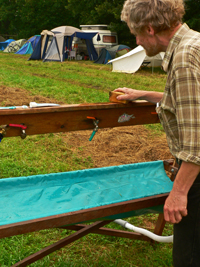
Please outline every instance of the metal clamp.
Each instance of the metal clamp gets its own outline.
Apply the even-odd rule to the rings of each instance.
[[[98,121],[95,117],[91,117],[87,116],[88,119],[92,119],[93,121],[93,123],[95,127],[89,139],[89,141],[93,141],[92,140],[95,134],[98,130],[98,126],[99,120]]]
[[[8,124],[9,127],[14,127],[21,128],[21,132],[22,130],[21,134],[21,138],[24,139],[25,139],[27,135],[25,131],[27,128],[28,127],[22,124]]]

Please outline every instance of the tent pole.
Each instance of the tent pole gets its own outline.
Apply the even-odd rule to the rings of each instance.
[[[153,58],[152,65],[152,75],[154,71],[154,60]]]

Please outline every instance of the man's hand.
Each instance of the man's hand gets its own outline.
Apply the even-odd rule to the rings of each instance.
[[[200,171],[200,165],[197,165],[193,163],[183,161],[175,179],[174,183],[173,188],[165,202],[164,209],[164,217],[167,222],[175,223],[179,223],[182,219],[182,217],[187,216],[187,199],[188,193],[191,187]]]
[[[114,92],[123,92],[124,94],[117,97],[118,100],[126,100],[130,101],[139,100],[145,100],[154,103],[160,102],[161,98],[162,100],[163,93],[151,91],[145,91],[139,90],[123,87],[124,88],[119,88],[114,90]]]
[[[183,216],[187,216],[187,195],[183,194],[172,189],[167,199],[166,200],[164,207],[164,217],[167,222],[175,223],[179,223],[182,219]]]
[[[120,95],[116,98],[119,100],[127,100],[131,101],[139,99],[142,96],[143,92],[144,91],[141,91],[129,88],[123,87],[124,88],[119,88],[114,90],[114,92],[123,92],[124,94],[125,95]]]

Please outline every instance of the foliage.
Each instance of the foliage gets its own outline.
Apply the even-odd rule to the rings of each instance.
[[[193,29],[199,31],[200,31],[200,0],[187,0],[185,1],[186,9],[186,13],[184,17],[184,21]]]
[[[18,38],[28,38],[36,34],[40,34],[41,31],[45,29],[51,30],[51,29],[61,25],[67,25],[71,13],[66,11],[65,7],[66,1],[64,0],[50,0],[46,1],[44,0],[40,1],[36,0],[0,0],[0,32],[9,35],[14,35]]]
[[[49,1],[41,0],[0,0],[0,30],[1,34],[9,36],[15,36],[15,39],[25,38],[26,39],[33,35],[38,34],[43,30],[46,29],[50,30],[58,26],[67,25],[78,27],[82,24],[107,24],[111,26],[111,29],[117,31],[119,36],[119,42],[134,47],[135,45],[135,39],[131,35],[128,28],[120,19],[120,14],[124,0],[115,0],[111,1],[107,0],[102,1],[102,0],[89,1],[83,0],[82,1],[76,0],[47,0]]]
[[[111,29],[117,32],[119,37],[119,43],[128,45],[133,48],[136,46],[135,39],[131,34],[126,24],[120,21],[120,14],[123,6],[124,0],[92,0],[90,1],[82,0],[17,0],[0,0],[0,33],[7,36],[15,36],[14,40],[22,38],[27,39],[33,35],[38,34],[45,29],[51,30],[53,28],[64,25],[70,25],[78,28],[82,24],[105,24],[109,25]],[[186,0],[186,14],[183,20],[188,23],[191,28],[200,31],[200,0]]]
[[[64,26],[67,22],[68,17],[70,17],[70,13],[67,13],[64,7],[64,6],[66,2],[65,0],[50,0],[46,1],[30,0],[28,1],[24,0],[20,0],[21,3],[18,2],[19,26],[20,32],[20,36],[29,36],[33,35],[37,33],[39,34],[42,30],[46,29],[50,30],[58,26],[57,23],[59,20],[61,25],[64,24]],[[24,27],[24,25],[28,25],[28,27]],[[28,14],[27,12],[28,9]]]
[[[120,16],[124,1],[125,0],[106,0],[102,1],[102,0],[91,1],[81,0],[83,1],[75,0],[68,0],[68,4],[66,8],[69,10],[72,10],[73,17],[76,23],[77,23],[77,27],[82,24],[105,24],[109,25],[111,30],[118,32],[119,43],[125,44],[131,47],[135,47],[135,38],[131,35],[129,30],[126,24],[121,22]],[[74,8],[75,5],[79,8]]]
[[[17,2],[15,1],[5,0],[0,0],[0,29],[1,33],[8,33],[12,34],[16,33],[17,29],[16,26],[16,20]]]

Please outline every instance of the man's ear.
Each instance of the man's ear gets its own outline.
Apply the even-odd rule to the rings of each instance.
[[[155,31],[151,25],[150,23],[146,28],[148,34],[152,36],[155,35]]]

